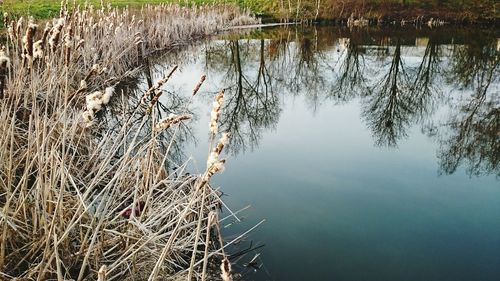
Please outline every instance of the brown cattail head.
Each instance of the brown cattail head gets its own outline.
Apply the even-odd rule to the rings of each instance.
[[[10,65],[10,60],[7,56],[5,52],[5,47],[1,47],[3,48],[0,51],[0,98],[1,100],[4,96],[4,91],[6,78],[8,73],[8,69]]]
[[[224,133],[223,133],[221,138],[220,138],[219,142],[214,149],[214,152],[217,152],[215,153],[220,154],[222,151],[225,145],[227,145],[229,143],[230,133],[226,133],[228,132]]]
[[[211,178],[214,174],[218,172],[222,172],[224,169],[224,165],[226,161],[225,159],[221,159],[223,160],[218,160],[212,163],[208,168],[206,173],[206,177],[207,179]]]
[[[64,26],[65,22],[64,18],[59,18],[54,26],[51,31],[51,35],[49,39],[49,47],[50,45],[52,52],[56,51],[57,46],[58,46],[61,34],[61,32]]]
[[[46,46],[45,45],[47,41],[47,38],[52,28],[52,26],[50,22],[47,22],[45,28],[44,27],[44,32],[41,40],[42,42],[42,46]]]
[[[23,38],[23,54],[26,59],[31,60],[33,57],[33,44],[35,33],[36,33],[37,25],[33,23],[33,18],[30,18],[28,26],[26,30],[25,36]]]
[[[151,96],[151,102],[148,109],[148,112],[151,112],[152,108],[162,94],[162,91],[160,91],[161,86],[163,86],[170,78],[173,74],[178,68],[179,67],[175,64],[166,76],[165,76],[154,85],[145,92],[141,99],[141,104],[146,104],[146,101],[149,96]]]
[[[170,114],[169,116],[161,120],[156,124],[155,129],[156,132],[159,132],[163,130],[167,129],[173,125],[182,122],[180,121],[188,120],[192,118],[192,116],[187,114],[181,115]]]
[[[195,96],[199,90],[206,78],[206,75],[202,75],[200,79],[200,80],[196,86],[193,90],[192,96]]]

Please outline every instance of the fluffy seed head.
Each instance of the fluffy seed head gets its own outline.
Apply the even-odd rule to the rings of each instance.
[[[224,89],[217,94],[213,103],[211,114],[211,119],[209,123],[209,128],[212,135],[216,135],[218,132],[218,121],[220,114],[220,113],[224,98]]]
[[[181,115],[169,114],[169,116],[161,120],[156,124],[155,129],[156,133],[166,129],[175,124],[179,123],[184,120],[188,120],[192,118],[192,116],[187,114]]]
[[[107,87],[102,97],[102,103],[104,104],[108,104],[112,95],[113,95],[115,90],[114,87]]]
[[[4,70],[10,65],[10,60],[7,56],[3,48],[2,50],[1,48],[0,53],[0,69],[1,67],[3,71]]]
[[[220,265],[221,271],[221,277],[223,281],[231,281],[233,280],[231,272],[231,264],[227,258],[224,258],[221,263],[221,267]]]
[[[33,45],[33,57],[35,60],[44,58],[43,57],[43,41],[41,40],[37,40]]]
[[[87,82],[85,80],[81,80],[80,82],[80,86],[79,88],[83,90],[87,89]]]

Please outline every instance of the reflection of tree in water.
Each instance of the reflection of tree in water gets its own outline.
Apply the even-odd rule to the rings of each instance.
[[[431,114],[435,106],[432,102],[436,101],[441,95],[440,91],[436,84],[436,78],[438,74],[443,73],[440,66],[441,60],[440,48],[434,37],[430,37],[423,55],[422,60],[418,67],[414,76],[414,81],[411,90],[411,94],[414,101],[414,105],[421,117]]]
[[[430,35],[420,61],[403,61],[403,43],[409,40],[397,36],[395,41],[381,33],[380,40],[385,42],[383,48],[366,43],[364,37],[351,34],[326,39],[313,32],[297,35],[287,28],[286,32],[265,40],[233,40],[216,46],[216,50],[207,55],[207,68],[223,70],[228,87],[226,94],[226,103],[222,118],[222,129],[233,132],[233,152],[257,145],[263,129],[274,127],[279,118],[281,107],[277,93],[300,94],[316,108],[321,100],[328,99],[340,104],[359,97],[362,105],[362,115],[374,135],[375,143],[382,146],[396,146],[400,140],[406,136],[409,128],[430,117],[437,107],[438,102],[447,97],[441,92],[442,82],[446,85],[455,82],[463,89],[476,91],[469,99],[460,101],[462,105],[455,107],[456,99],[448,101],[454,118],[440,127],[436,127],[428,133],[441,141],[439,156],[442,170],[447,173],[453,173],[459,165],[468,164],[470,174],[487,173],[498,173],[499,137],[498,96],[491,93],[490,85],[498,85],[498,53],[492,45],[486,48],[482,41],[476,44],[444,48],[437,33]],[[343,54],[337,52],[338,38],[350,37]],[[442,59],[444,51],[453,50],[446,62]],[[417,53],[422,49],[412,48]]]
[[[278,98],[273,89],[272,81],[266,65],[264,40],[260,40],[258,65],[256,68],[250,67],[246,69],[245,64],[249,54],[242,55],[239,40],[229,42],[231,60],[227,68],[225,79],[229,81],[234,81],[226,88],[225,99],[225,104],[221,118],[221,130],[230,132],[232,135],[230,147],[235,153],[248,147],[252,148],[257,145],[263,130],[275,126],[278,120],[281,109]]]
[[[138,143],[153,141],[157,143],[156,148],[164,152],[168,151],[168,158],[158,160],[167,160],[164,164],[170,164],[175,163],[176,167],[182,164],[185,158],[184,151],[184,146],[188,140],[193,138],[189,123],[180,123],[179,127],[173,130],[163,130],[158,137],[152,138],[152,118],[159,120],[171,113],[178,114],[182,113],[187,114],[191,113],[186,107],[188,100],[180,94],[171,92],[163,94],[161,101],[157,102],[153,111],[153,115],[146,114],[146,106],[140,105],[140,99],[150,86],[148,84],[156,82],[160,77],[153,78],[147,75],[148,69],[144,69],[144,79],[147,83],[141,85],[139,76],[130,79],[126,81],[121,82],[115,90],[114,101],[99,115],[100,121],[106,125],[101,127],[106,129],[108,135],[101,135],[105,131],[99,130],[96,131],[98,138],[112,138],[116,135],[125,133],[120,128],[125,128],[136,131],[137,135],[131,136],[130,142],[134,141]],[[122,150],[116,151],[117,157],[126,152]],[[157,73],[163,73],[163,70]]]
[[[500,99],[498,85],[500,73],[499,69],[500,55],[493,44],[481,44],[480,46],[474,45],[460,46],[454,54],[450,76],[450,81],[457,81],[459,86],[463,88],[470,88],[474,90],[473,94],[464,98],[455,109],[450,119],[446,125],[448,130],[444,130],[440,137],[440,148],[438,154],[442,173],[453,174],[460,165],[467,165],[467,172],[471,175],[494,174],[500,177]],[[490,90],[492,84],[494,88]]]
[[[345,46],[343,53],[340,57],[340,65],[336,81],[333,82],[329,95],[337,102],[347,102],[358,96],[363,95],[367,92],[367,88],[365,74],[365,63],[361,47],[355,38],[350,38],[339,43]],[[337,52],[341,52],[338,48]]]
[[[363,115],[372,131],[378,145],[396,146],[398,140],[406,136],[406,129],[411,123],[411,118],[416,109],[414,101],[411,96],[411,88],[410,79],[403,63],[401,53],[401,44],[399,39],[397,39],[394,53],[388,70],[376,84],[372,87],[371,94],[363,100],[364,106]]]
[[[318,34],[316,28],[311,32],[300,32],[295,28],[293,39],[295,40],[290,40],[291,34],[285,40],[278,38],[271,39],[269,46],[272,56],[271,56],[269,69],[273,77],[279,85],[279,89],[283,89],[293,95],[301,93],[306,96],[306,100],[314,110],[317,108],[319,101],[325,94],[322,90],[326,88],[327,82],[322,71],[322,66],[319,59],[323,53],[318,47]]]
[[[498,64],[499,56],[498,52],[495,48],[496,42],[490,42],[480,37],[472,39],[468,45],[455,45],[451,58],[451,64],[452,66],[448,76],[449,83],[458,83],[461,88],[481,87],[485,86],[479,82],[484,82],[482,78],[484,72],[493,67],[494,69]]]

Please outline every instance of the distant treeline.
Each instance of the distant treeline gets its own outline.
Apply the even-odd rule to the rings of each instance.
[[[114,6],[124,7],[126,6],[137,7],[147,4],[174,3],[187,6],[209,4],[235,4],[241,7],[249,9],[254,13],[268,21],[305,21],[311,21],[346,22],[350,19],[363,19],[373,23],[409,23],[413,22],[426,23],[430,20],[440,20],[451,23],[481,23],[496,24],[500,23],[500,1],[494,0],[139,0],[135,1],[127,0],[107,0],[105,4],[109,3]],[[54,16],[58,12],[60,0],[4,0],[1,6],[4,12],[19,14],[29,14],[39,18]],[[89,3],[100,6],[101,0],[90,0]],[[68,2],[83,5],[86,1],[80,0]]]
[[[431,18],[435,20],[442,20],[452,23],[498,23],[500,18],[500,2],[495,0],[446,0],[442,1],[434,0],[315,0],[240,0],[239,3],[251,8],[252,10],[275,19],[330,21],[336,21],[341,22],[346,21],[350,18],[358,19],[363,18],[367,20],[387,23],[404,21],[409,22],[413,21],[428,22]]]

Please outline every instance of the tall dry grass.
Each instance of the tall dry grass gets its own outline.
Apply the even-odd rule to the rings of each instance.
[[[187,9],[169,5],[147,6],[138,11],[120,10],[104,7],[99,9],[89,6],[69,11],[63,1],[60,17],[38,25],[33,19],[9,21],[7,43],[0,55],[0,279],[56,280],[162,280],[179,278],[202,279],[231,278],[231,273],[210,270],[226,263],[219,226],[220,194],[209,185],[211,176],[223,168],[224,161],[219,158],[228,136],[224,134],[214,146],[205,172],[199,176],[184,173],[185,164],[180,164],[175,173],[168,169],[174,138],[166,145],[160,145],[162,133],[167,130],[174,136],[190,117],[185,106],[175,114],[159,121],[155,113],[155,104],[162,93],[161,85],[152,86],[134,106],[120,91],[120,84],[139,73],[142,60],[153,53],[218,31],[228,26],[253,21],[249,16],[232,7],[216,6]],[[122,122],[112,128],[102,118],[108,103],[124,103],[123,112],[117,114]]]

